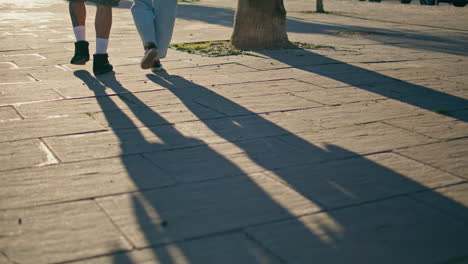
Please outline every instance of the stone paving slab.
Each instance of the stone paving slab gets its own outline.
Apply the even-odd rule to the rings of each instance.
[[[0,70],[10,69],[14,69],[19,67],[18,66],[12,62],[0,62]]]
[[[158,106],[146,108],[127,110],[92,113],[93,118],[108,128],[115,130],[119,129],[140,127],[165,125],[177,123],[219,118],[225,116],[220,113],[199,104],[190,103],[192,109],[197,109],[197,117],[182,104],[174,104]],[[129,119],[121,119],[122,114]]]
[[[468,89],[468,85],[461,83],[457,83],[456,81],[452,81],[437,79],[425,79],[423,80],[412,80],[411,83],[417,85],[429,88],[432,90],[439,91],[450,94],[450,91],[464,90]]]
[[[0,129],[0,142],[37,138],[70,134],[76,134],[94,132],[107,130],[100,124],[88,116],[84,115],[78,115],[80,116],[51,117],[47,118],[33,119],[16,120],[3,123]]]
[[[330,63],[330,59],[316,54],[314,49],[309,52],[306,50],[291,50],[289,51],[266,51],[259,53],[251,53],[255,55],[263,57],[263,58],[244,56],[242,60],[239,63],[254,69],[261,70],[268,70],[285,68],[292,67],[303,67],[313,65],[317,65]],[[271,59],[271,54],[280,54],[273,57],[275,58]],[[333,66],[329,66],[329,68],[340,67],[334,64]]]
[[[421,106],[424,104],[433,108],[427,110],[432,110],[439,105],[446,105],[456,104],[455,107],[464,107],[465,103],[465,100],[460,100],[459,93],[465,93],[466,89],[462,86],[460,87],[452,82],[447,84],[443,83],[438,85],[436,80],[434,84],[425,86],[429,82],[434,79],[426,79],[422,80],[414,80],[406,82],[401,81],[373,84],[359,85],[358,88],[384,95],[394,99],[409,103],[416,106]],[[436,97],[441,97],[445,100],[435,100]],[[426,96],[421,96],[422,93]]]
[[[420,115],[416,116],[399,118],[385,121],[386,123],[420,133],[433,138],[442,139],[460,138],[466,136],[466,131],[468,131],[468,123],[446,116],[440,115],[435,113],[433,114],[428,114]]]
[[[88,259],[84,261],[71,262],[77,264],[85,264],[83,263],[96,264],[127,263],[155,264],[172,263],[176,264],[191,263],[217,263],[236,264],[240,263],[251,264],[263,263],[274,264],[280,264],[280,260],[271,254],[259,245],[252,241],[243,234],[238,233],[209,237],[207,238],[172,244],[168,246],[134,251],[130,253],[117,254],[110,256]]]
[[[253,116],[241,116],[234,119],[226,118],[192,122],[180,123],[173,125],[159,126],[151,128],[132,129],[124,130],[115,135],[115,132],[104,132],[89,134],[45,138],[44,140],[63,161],[75,161],[92,158],[116,157],[120,154],[133,154],[160,151],[185,147],[196,146],[207,143],[221,143],[227,140],[234,141],[253,139],[271,136],[288,134],[289,132],[259,117]],[[120,122],[120,124],[132,124],[123,120],[122,122],[115,121],[118,127]],[[158,118],[157,115],[149,114],[149,117]],[[126,146],[123,152],[120,147],[124,145]],[[219,138],[221,134],[225,138]],[[215,129],[216,133],[211,130]]]
[[[211,120],[207,120],[203,123],[199,122],[183,123],[185,124],[176,125],[176,127],[180,132],[189,137],[200,139],[209,144],[226,142],[227,141],[233,142],[252,139],[289,134],[289,132],[280,127],[279,127],[272,123],[266,121],[261,117],[254,115],[248,115],[236,117]]]
[[[0,122],[2,123],[15,120],[21,120],[21,116],[16,112],[14,108],[10,107],[0,107]]]
[[[468,183],[461,184],[447,187],[436,189],[435,192],[429,192],[431,191],[417,193],[410,196],[414,198],[438,209],[466,222],[468,222],[468,213],[466,209],[468,204]]]
[[[47,53],[42,52],[38,53],[34,52],[28,53],[25,52],[24,54],[20,54],[16,53],[17,54],[6,55],[0,56],[0,61],[8,61],[12,62],[16,65],[21,68],[26,67],[30,67],[45,66],[50,65],[63,64],[63,52]]]
[[[64,204],[23,209],[0,211],[0,246],[9,259],[19,263],[54,263],[86,257],[92,255],[98,255],[132,248],[129,244],[113,225],[94,201],[83,201],[70,204]]]
[[[23,68],[23,70],[29,74],[37,81],[47,81],[48,79],[55,78],[61,78],[64,80],[70,79],[72,77],[72,73],[70,72],[66,69],[60,66],[56,65],[49,65],[51,66],[33,67],[27,68]]]
[[[6,142],[0,143],[0,165],[1,163],[0,171],[12,170],[17,169],[28,167],[49,165],[50,164],[54,164],[58,162],[48,148],[41,141],[34,139],[29,140]]]
[[[6,258],[8,257],[4,256],[2,252],[0,252],[0,263],[3,264],[11,264],[11,262]]]
[[[441,61],[438,59],[428,59],[426,60],[409,60],[397,61],[381,63],[352,63],[352,65],[374,71],[380,71],[402,69],[406,69],[409,71],[413,71],[425,66],[428,66],[439,63]],[[458,60],[454,59],[446,62],[445,63],[452,65],[456,65]],[[445,66],[439,64],[437,68],[444,72],[450,70],[443,67]]]
[[[194,68],[193,65],[185,65],[185,68],[177,68],[171,69],[170,74],[175,76],[179,76],[184,75],[187,79],[192,77],[199,78],[205,76],[213,76],[222,75],[229,74],[227,75],[236,74],[241,75],[244,73],[250,73],[255,70],[246,66],[235,63],[218,63],[220,64],[206,65],[200,65]],[[125,73],[127,77],[142,76],[143,73],[148,73],[150,72],[141,71],[139,68],[135,69],[135,65],[131,65],[127,66],[122,66],[122,70],[125,71],[125,67],[132,70]],[[196,75],[194,69],[196,69]]]
[[[8,85],[0,86],[0,91],[1,95],[0,102],[0,106],[9,105],[21,104],[22,103],[40,101],[61,99],[61,96],[51,89],[40,89],[36,86],[36,82],[32,82],[27,84],[19,84],[22,88],[17,88],[18,84]]]
[[[255,82],[249,82],[229,84],[213,85],[207,88],[213,92],[223,97],[231,99],[241,97],[254,97],[270,95],[283,94],[290,94],[299,95],[295,92],[318,92],[316,93],[324,92],[324,89],[317,86],[312,85],[308,83],[298,81],[294,79],[278,79],[274,80]]]
[[[176,183],[171,176],[140,156],[127,156],[123,161],[119,158],[103,159],[74,163],[68,163],[44,167],[2,172],[0,176],[2,182],[0,198],[0,210],[35,206],[54,203],[59,203],[116,194],[138,191],[141,187],[136,186],[135,182],[139,182],[146,189],[165,187]],[[135,174],[135,178],[128,178],[129,169]]]
[[[50,116],[56,116],[60,115],[64,116],[69,115],[73,115],[97,112],[102,111],[99,105],[94,98],[81,98],[83,99],[69,100],[64,100],[45,102],[41,102],[30,104],[23,104],[16,107],[21,115],[27,118],[46,118]],[[126,104],[119,99],[115,99],[115,104],[119,107],[125,108]],[[108,111],[115,109],[109,107]],[[115,95],[112,99],[116,98]]]
[[[396,79],[388,77],[368,71],[361,70],[361,72],[342,74],[336,76],[330,75],[310,75],[302,77],[298,76],[296,79],[307,82],[325,88],[336,88],[352,86],[376,85],[380,85],[386,83],[395,83]],[[360,71],[359,69],[355,69],[356,71]]]
[[[313,259],[319,262],[334,263],[416,263],[442,263],[453,258],[465,256],[466,252],[465,238],[468,233],[466,226],[435,210],[406,198],[397,198],[395,199],[345,209],[306,216],[302,218],[249,229],[248,232],[257,240],[289,263],[303,263],[303,259]],[[436,226],[444,226],[444,229],[434,228]],[[302,250],[305,246],[310,250]]]
[[[441,65],[441,69],[435,69],[431,67],[422,67],[415,69],[408,70],[406,69],[400,69],[386,70],[379,72],[385,75],[390,77],[405,81],[412,80],[432,78],[444,78],[458,76],[461,74],[457,72],[452,70],[447,69],[447,67],[451,67],[453,65],[450,64],[446,65]]]
[[[0,85],[4,85],[18,83],[30,83],[35,81],[35,79],[30,75],[24,72],[15,70],[15,69],[9,70],[11,69],[6,69],[8,70],[1,70],[0,79]]]
[[[318,90],[318,89],[306,92],[294,93],[294,95],[327,105],[332,106],[358,102],[369,101],[374,101],[379,100],[386,99],[386,97],[381,95],[353,87],[342,87],[344,88],[330,89],[324,89]]]
[[[239,56],[208,57],[171,50],[163,61],[166,72],[155,75],[138,67],[143,50],[130,13],[131,0],[123,0],[120,8],[115,8],[109,52],[115,73],[97,77],[92,74],[92,63],[82,66],[69,64],[74,42],[66,2],[0,0],[0,68],[0,125],[5,142],[0,143],[0,213],[6,222],[0,224],[0,262],[15,263],[229,263],[303,263],[311,259],[326,263],[463,263],[466,259],[466,166],[467,76],[463,69],[468,68],[466,41],[467,9],[441,3],[437,6],[422,6],[416,1],[406,6],[394,1],[375,2],[326,0],[327,14],[297,12],[315,9],[314,3],[303,0],[287,0],[289,40],[329,46],[317,49],[261,51]],[[237,1],[229,0],[202,0],[194,3],[181,2],[172,42],[181,42],[230,39]],[[91,53],[95,50],[93,19],[97,7],[89,3],[87,29]],[[3,236],[1,232],[15,232],[19,228],[26,232],[14,237]]]
[[[185,182],[198,181],[238,175],[259,172],[274,168],[278,168],[290,166],[294,164],[308,163],[313,162],[316,156],[321,159],[325,158],[317,151],[316,155],[304,155],[304,151],[288,144],[279,137],[269,137],[233,143],[223,143],[204,146],[200,146],[189,149],[178,149],[169,151],[152,153],[145,154],[146,157],[162,168],[170,172],[181,182]],[[184,167],[177,163],[170,163],[174,160],[184,160]]]
[[[173,242],[232,230],[268,221],[283,219],[320,210],[317,206],[287,187],[260,174],[237,177],[208,182],[158,190],[153,192],[145,192],[138,195],[123,195],[97,199],[100,205],[117,225],[138,248],[147,246]]]
[[[132,96],[123,94],[118,96],[112,96],[106,101],[106,104],[101,106],[95,98],[80,98],[72,100],[65,100],[45,102],[41,102],[30,104],[24,104],[17,107],[18,111],[26,118],[37,118],[61,115],[69,115],[100,112],[103,111],[114,111],[120,109],[127,109],[130,107],[134,108],[161,105],[180,104],[180,100],[170,92],[163,90],[148,91],[150,92],[139,93]],[[105,86],[100,86],[98,90],[102,92]],[[129,92],[126,90],[119,90],[122,92]]]
[[[116,157],[121,155],[125,155],[143,153],[161,151],[172,149],[196,146],[203,144],[203,142],[185,135],[178,129],[174,129],[174,127],[166,125],[153,128],[128,129],[120,131],[117,136],[114,131],[94,133],[94,134],[73,135],[60,137],[55,137],[45,138],[44,140],[53,150],[62,161],[68,162],[86,160],[98,158]]]
[[[384,100],[380,101],[359,102],[328,107],[315,108],[302,110],[291,113],[306,122],[313,125],[328,128],[332,128],[343,127],[353,125],[363,124],[397,118],[402,118],[422,114],[427,112],[413,106],[394,100]],[[315,98],[320,102],[321,98]]]
[[[322,104],[303,98],[289,94],[263,95],[260,100],[256,97],[245,97],[233,98],[228,105],[224,100],[219,100],[220,96],[216,94],[212,96],[204,96],[199,99],[196,99],[197,102],[210,107],[223,114],[230,116],[257,113],[303,109],[323,106]],[[242,107],[238,106],[242,105]]]
[[[468,146],[468,139],[460,139],[444,142],[440,142],[427,145],[398,150],[397,152],[435,167],[462,177],[468,180],[468,167],[465,156]]]
[[[345,153],[350,152],[352,155],[357,153],[362,155],[372,153],[392,150],[400,148],[434,142],[434,140],[416,133],[394,127],[381,123],[372,123],[364,125],[346,127],[327,130],[321,130],[314,132],[309,132],[298,134],[302,139],[316,146],[318,146],[326,150],[333,151],[334,148],[338,148],[337,152],[340,153],[340,149],[344,149]],[[285,136],[290,144],[295,144],[299,147],[304,145],[303,141],[294,136]]]
[[[276,79],[285,79],[292,78],[300,80],[299,78],[304,78],[308,77],[313,78],[314,74],[300,69],[294,68],[290,68],[286,69],[279,69],[260,71],[253,71],[242,73],[232,73],[227,75],[225,74],[216,75],[216,79],[211,75],[204,76],[192,75],[186,80],[202,85],[215,85],[237,83],[252,81],[252,80],[259,81],[268,81]]]
[[[443,78],[451,81],[457,82],[464,85],[465,89],[467,89],[467,84],[466,86],[468,79],[468,75],[464,74],[466,75],[451,76],[449,77],[445,77]]]
[[[411,193],[462,182],[463,179],[393,153],[384,153],[318,164],[298,166],[292,166],[266,173],[268,175],[288,184],[312,201],[315,201],[327,208],[335,208],[372,201],[403,194]]]
[[[97,80],[88,80],[86,83],[81,81],[80,83],[74,84],[72,85],[64,83],[60,83],[56,84],[54,90],[59,94],[65,98],[70,99],[75,99],[85,97],[90,97],[107,95],[124,94],[130,92],[146,92],[153,91],[162,90],[163,88],[149,81],[142,77],[140,80],[119,80],[112,82],[106,83],[105,85]],[[105,89],[93,90],[88,88],[91,83],[95,85],[99,84],[105,87]]]

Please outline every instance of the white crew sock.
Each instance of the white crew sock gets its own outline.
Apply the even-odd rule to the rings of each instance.
[[[74,30],[75,37],[77,41],[85,41],[86,39],[86,32],[84,24],[79,26],[73,27],[73,32]]]
[[[106,54],[107,52],[108,47],[109,39],[100,38],[96,38],[96,54]]]

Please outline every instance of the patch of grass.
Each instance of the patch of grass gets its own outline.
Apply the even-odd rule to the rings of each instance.
[[[350,14],[348,13],[336,11],[330,11],[320,12],[309,10],[304,10],[302,11],[288,11],[288,13],[295,13],[312,14],[316,14],[314,13],[321,14],[328,14],[341,15]]]
[[[254,55],[246,51],[240,50],[234,48],[228,40],[219,40],[215,41],[208,41],[185,43],[174,43],[169,46],[179,51],[180,51],[207,56],[214,57],[226,56],[235,55]],[[299,42],[291,42],[299,49],[310,49],[329,48],[333,47],[328,46]]]
[[[209,41],[186,43],[175,43],[170,45],[170,47],[180,51],[188,52],[189,53],[210,56],[214,57],[234,55],[239,55],[246,54],[246,52],[241,50],[236,49],[231,45],[229,41],[225,40],[221,40],[217,41]]]
[[[299,42],[292,42],[297,48],[304,49],[315,49],[328,48],[332,48],[334,47],[322,45],[309,43]]]
[[[351,30],[347,30],[343,31],[336,31],[335,33],[339,35],[348,36],[361,36],[378,35],[384,35],[383,33],[374,31],[363,31],[355,30],[357,31]]]

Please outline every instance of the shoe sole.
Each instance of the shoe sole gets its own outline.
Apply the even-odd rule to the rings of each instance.
[[[96,72],[98,71],[94,71],[92,72],[96,75],[100,75],[105,74],[109,72],[112,72],[114,70],[112,69],[106,71],[102,71]]]
[[[99,75],[104,74],[110,72],[114,71],[113,70],[113,66],[112,65],[109,69],[105,70],[97,71],[93,70],[93,72],[95,75]]]
[[[154,73],[160,72],[162,69],[162,67],[151,67],[151,71]]]
[[[81,59],[80,60],[73,63],[70,64],[77,65],[84,65],[90,60],[88,56],[87,58],[85,57]]]
[[[157,49],[156,48],[152,48],[145,54],[141,61],[141,68],[143,69],[147,69],[151,68],[152,64],[158,53]]]

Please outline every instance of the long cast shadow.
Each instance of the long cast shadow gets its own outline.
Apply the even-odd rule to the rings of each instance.
[[[377,94],[420,108],[450,116],[464,122],[468,122],[468,115],[460,111],[468,110],[468,100],[463,98],[418,85],[369,70],[352,65],[306,50],[294,50],[296,56],[300,56],[308,58],[312,61],[316,60],[320,61],[320,65],[308,66],[300,67],[300,69],[317,75],[317,80],[324,77],[332,81],[342,82],[343,86],[347,85]],[[270,58],[289,65],[295,68],[294,59],[287,51],[260,51],[258,52]],[[321,65],[333,65],[339,70],[335,71],[329,67],[322,67]],[[320,83],[314,83],[314,76],[306,80],[311,83],[320,86]]]
[[[250,208],[236,208],[236,201],[242,201],[246,194],[254,196],[257,203],[251,207],[262,206],[273,212],[276,219],[286,219],[292,217],[288,211],[278,205],[239,168],[228,159],[219,154],[203,141],[185,136],[179,132],[171,125],[164,126],[163,130],[153,124],[170,123],[146,105],[138,98],[128,92],[112,74],[96,80],[87,71],[77,71],[74,75],[84,81],[89,88],[95,92],[97,100],[103,111],[111,128],[115,128],[114,132],[120,140],[122,152],[121,159],[127,170],[129,175],[139,190],[143,191],[140,196],[132,196],[132,201],[135,215],[140,229],[144,234],[144,240],[148,242],[147,246],[161,245],[206,235],[226,232],[247,225],[256,224],[248,218],[259,216],[255,214],[247,214],[243,220],[238,217]],[[144,179],[141,175],[141,170],[134,161],[135,147],[146,153],[151,160],[151,152],[170,156],[170,150],[176,151],[180,148],[195,148],[198,159],[203,162],[205,166],[195,166],[190,173],[204,175],[208,179],[229,176],[239,176],[232,179],[227,179],[214,186],[216,190],[205,190],[213,195],[200,198],[208,204],[218,200],[218,204],[213,208],[208,208],[208,213],[194,213],[194,219],[187,220],[198,222],[195,226],[186,222],[185,225],[193,227],[189,230],[183,225],[177,224],[172,211],[178,212],[181,208],[167,208],[174,205],[165,203],[165,197],[158,196],[158,192],[166,192],[162,190],[145,192],[151,179]],[[148,142],[142,133],[136,130],[131,133],[121,127],[135,127],[133,121],[123,112],[119,109],[110,96],[102,96],[106,87],[122,93],[123,102],[127,103],[128,107],[148,129],[162,140],[161,144]],[[174,200],[183,200],[187,209],[194,208],[199,210],[207,206],[198,203],[200,194],[194,193],[178,193],[173,190]],[[173,257],[172,252],[163,247],[154,248],[153,258],[161,263],[178,263]],[[189,248],[185,249],[182,243],[180,250],[189,263],[201,263],[200,260],[192,260],[189,254],[200,255]],[[114,263],[133,263],[131,257],[125,254],[115,255]],[[257,263],[258,254],[249,253],[249,248],[245,248],[243,257],[251,263]],[[231,214],[229,218],[216,219],[218,213],[222,212]],[[183,160],[175,159],[168,162],[184,167]],[[160,215],[157,219],[151,213],[155,211]],[[232,221],[231,217],[238,218],[241,223]],[[261,221],[271,221],[264,218],[260,216]],[[225,211],[235,209],[234,213]],[[165,168],[164,163],[157,165]],[[174,206],[182,204],[175,202]],[[159,177],[155,174],[155,181]],[[210,184],[205,187],[210,189]],[[138,245],[139,242],[131,241]],[[165,227],[166,221],[169,225]],[[217,173],[221,175],[211,175]]]
[[[219,238],[232,239],[231,232],[264,223],[286,220],[294,227],[295,232],[285,238],[292,243],[298,239],[294,235],[301,236],[302,242],[298,244],[298,248],[314,245],[309,254],[316,255],[329,263],[339,263],[351,254],[352,247],[347,244],[356,238],[350,235],[357,224],[344,215],[328,210],[328,217],[341,227],[339,231],[325,225],[318,231],[295,219],[299,215],[312,212],[309,207],[318,206],[315,210],[324,210],[382,199],[410,192],[429,190],[427,188],[373,161],[338,146],[329,145],[325,151],[237,104],[211,91],[205,87],[197,85],[179,76],[164,78],[148,76],[157,84],[167,88],[179,98],[190,111],[198,117],[207,128],[228,144],[233,144],[241,150],[270,177],[255,176],[236,165],[234,156],[219,154],[213,146],[195,138],[183,135],[174,125],[159,126],[154,124],[170,123],[131,93],[125,93],[125,102],[131,111],[149,131],[161,139],[162,143],[149,143],[138,129],[133,129],[132,133],[120,128],[124,122],[129,127],[135,127],[134,123],[122,110],[118,109],[110,96],[96,96],[110,126],[121,142],[122,158],[129,175],[141,193],[131,197],[135,217],[144,243],[137,237],[130,238],[138,247],[155,246],[150,252],[159,263],[179,263],[172,250],[160,245],[176,243],[179,254],[183,256],[185,263],[211,263],[199,255],[210,255],[194,251],[194,243],[202,243]],[[161,168],[173,174],[180,184],[166,189],[149,190],[148,184],[152,179],[142,178],[140,169],[131,157],[135,154],[135,145],[140,149],[140,154]],[[273,182],[282,182],[308,199],[309,203],[297,205],[299,210],[285,207],[278,198],[262,185],[262,181]],[[357,263],[415,263],[394,254],[394,249],[376,241],[379,254],[370,254],[362,248],[361,256],[357,258]],[[79,71],[74,74],[86,83],[97,95],[102,95],[105,87],[121,92],[128,92],[112,74],[97,80],[84,71]],[[223,108],[235,109],[248,114],[241,116],[224,116],[218,119],[206,119],[205,110],[195,104],[202,97],[208,97]],[[244,258],[243,263],[277,263],[273,259],[261,260],[252,246],[245,246],[237,248]],[[446,253],[460,254],[460,247],[452,245],[445,239],[433,242]],[[416,250],[414,254],[421,258],[435,260],[446,258],[447,254],[439,256]],[[114,263],[136,263],[129,254],[121,254],[114,257]],[[458,234],[449,233],[453,242],[464,242],[464,229]],[[188,167],[188,173],[172,171],[174,162]],[[467,210],[461,205],[448,199],[441,197],[447,203],[461,211]],[[218,243],[213,243],[213,251],[222,250],[225,240],[221,239]],[[371,181],[366,184],[356,184],[353,180],[359,181],[371,177]],[[363,210],[364,218],[376,218],[371,212]],[[201,179],[195,176],[195,183],[190,183],[192,175],[202,175]],[[426,226],[419,230],[435,234]],[[225,263],[230,263],[226,256],[218,256]],[[344,161],[333,161],[341,158],[351,158]],[[382,262],[382,254],[389,259]],[[331,161],[323,165],[317,164],[324,161]],[[195,166],[192,157],[197,157]],[[155,172],[154,181],[159,178]],[[185,209],[189,212],[181,215]],[[184,152],[191,152],[185,157]],[[256,236],[255,227],[252,232]]]
[[[293,189],[306,197],[314,204],[319,205],[326,210],[379,200],[412,192],[424,192],[429,193],[447,207],[452,209],[458,219],[468,211],[464,205],[447,198],[408,178],[369,159],[335,145],[327,145],[325,150],[320,148],[280,127],[226,98],[215,93],[207,88],[193,83],[180,76],[173,76],[163,73],[158,76],[146,75],[150,80],[170,90],[196,115],[202,120],[202,116],[198,109],[190,107],[192,101],[207,102],[215,102],[218,110],[228,109],[236,113],[245,113],[240,116],[227,116],[221,121],[206,120],[203,123],[218,136],[244,150],[250,159]],[[437,263],[445,261],[449,258],[437,253],[424,256],[427,248],[422,250],[415,248],[413,242],[405,241],[405,234],[396,229],[394,235],[400,236],[401,243],[412,250],[411,254],[405,251],[398,253],[376,241],[361,240],[353,235],[358,224],[354,218],[333,210],[326,213],[341,228],[341,233],[325,227],[317,233],[325,232],[326,239],[306,227],[302,222],[296,221],[289,224],[296,226],[292,234],[298,235],[301,243],[298,247],[313,246],[314,249],[305,255],[311,258],[317,257],[325,263],[350,263],[350,257],[354,256],[353,263]],[[414,229],[417,234],[421,236],[418,240],[438,244],[434,237],[426,237],[427,232],[435,234],[442,232],[443,228],[439,229],[423,225]],[[280,237],[268,245],[270,250],[276,250],[287,255],[287,251],[283,252],[275,243],[285,238],[290,241],[280,245],[284,246],[295,242],[296,237]],[[378,210],[355,209],[362,218],[380,218]],[[454,240],[466,244],[466,238],[456,235],[459,231],[465,233],[468,219],[463,219],[464,223],[452,234],[457,236]],[[266,240],[273,239],[268,233],[273,232],[284,236],[285,232],[275,231],[274,224],[271,229],[257,235]],[[452,252],[453,256],[465,258],[467,253],[463,248],[459,253]],[[366,244],[378,243],[372,247],[376,252],[365,252]],[[442,247],[445,252],[452,251],[452,246],[442,245],[433,246]],[[393,223],[380,219],[379,226]],[[267,141],[260,144],[252,139],[261,138]],[[362,249],[361,256],[356,257],[355,249]],[[427,214],[418,208],[418,214]],[[442,235],[441,240],[451,239]],[[362,247],[354,245],[356,243],[363,243]],[[201,97],[207,97],[206,101]],[[389,199],[390,204],[394,201]]]

